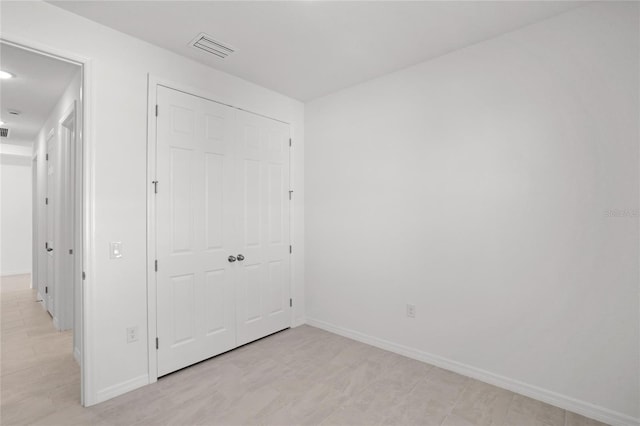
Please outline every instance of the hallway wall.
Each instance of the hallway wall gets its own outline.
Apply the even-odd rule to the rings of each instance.
[[[32,180],[31,157],[25,156],[18,156],[2,154],[0,158],[0,209],[1,213],[0,224],[0,276],[31,273],[32,266]]]

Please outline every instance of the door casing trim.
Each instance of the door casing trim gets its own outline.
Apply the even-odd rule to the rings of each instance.
[[[94,103],[93,88],[93,67],[91,58],[80,55],[75,52],[58,48],[26,38],[3,34],[0,38],[0,43],[19,48],[52,58],[79,65],[81,74],[81,91],[80,100],[82,108],[82,120],[77,129],[77,138],[80,151],[79,156],[82,162],[82,201],[82,247],[75,247],[81,252],[78,257],[82,259],[82,269],[86,275],[82,282],[81,321],[82,350],[80,356],[81,384],[80,398],[82,406],[89,406],[97,403],[97,391],[93,377],[94,365],[93,343],[94,307],[95,296],[92,287],[95,280],[95,252],[94,248],[95,236],[95,128],[93,120]]]

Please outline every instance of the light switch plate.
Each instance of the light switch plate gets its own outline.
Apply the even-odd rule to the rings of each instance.
[[[110,258],[113,259],[118,259],[122,257],[122,243],[120,242],[111,242],[110,245]]]

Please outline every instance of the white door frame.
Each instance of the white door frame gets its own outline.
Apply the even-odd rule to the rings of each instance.
[[[158,376],[156,343],[157,329],[157,293],[155,267],[156,251],[156,216],[154,198],[156,175],[156,121],[157,87],[162,86],[224,105],[290,125],[290,133],[292,124],[286,121],[253,111],[225,102],[224,97],[206,90],[179,83],[148,74],[147,151],[147,305],[148,315],[147,319],[148,329],[148,369],[149,383],[157,382]],[[290,245],[293,240],[293,202],[289,202],[289,207]],[[293,257],[289,263],[290,287],[290,295],[294,295]],[[290,186],[292,186],[293,178],[291,167],[293,155],[290,151],[289,159],[290,175]],[[290,310],[290,326],[293,326],[293,310]]]
[[[76,247],[76,259],[82,259],[79,278],[82,284],[81,315],[81,327],[82,346],[80,356],[81,382],[80,396],[82,405],[87,406],[95,404],[97,400],[93,374],[93,329],[94,295],[92,289],[94,278],[95,251],[94,246],[95,237],[94,220],[95,205],[94,190],[94,173],[95,167],[94,146],[93,105],[92,64],[90,58],[79,55],[74,52],[66,51],[27,39],[3,34],[0,41],[2,43],[80,66],[82,86],[80,102],[82,106],[80,125],[76,127],[77,152],[78,167],[81,171],[77,193],[81,202],[76,203],[77,207],[82,212],[76,223],[80,226],[76,235],[81,244]]]
[[[39,263],[39,268],[38,275],[39,279],[36,284],[38,298],[44,309],[48,311],[46,290],[48,274],[48,256],[46,251],[47,235],[46,217],[47,213],[47,207],[44,200],[47,194],[48,172],[45,165],[45,172],[43,181],[44,185],[39,187],[39,182],[35,181],[35,187],[38,191],[37,198],[37,203],[33,208],[32,214],[36,217],[37,222],[39,239],[37,242],[37,251]],[[46,158],[46,148],[54,134],[54,129],[52,128],[45,137],[45,160]],[[43,161],[41,156],[39,162]]]
[[[39,240],[39,227],[38,202],[40,199],[40,195],[37,190],[38,190],[37,174],[38,170],[37,166],[38,162],[38,156],[36,152],[32,157],[31,168],[32,166],[32,183],[31,187],[32,191],[32,256],[31,279],[31,288],[36,290],[38,292],[39,273],[38,269],[40,263],[38,257],[42,249]]]

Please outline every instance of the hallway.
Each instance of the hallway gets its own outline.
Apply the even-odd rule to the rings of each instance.
[[[72,354],[72,331],[57,332],[54,328],[50,317],[37,302],[35,291],[29,288],[30,275],[3,277],[1,298],[2,320],[1,379],[1,395],[0,412],[2,424],[25,424],[30,423],[49,424],[64,423],[55,416],[64,413],[64,422],[69,424],[90,422],[89,413],[80,406],[80,369]]]

